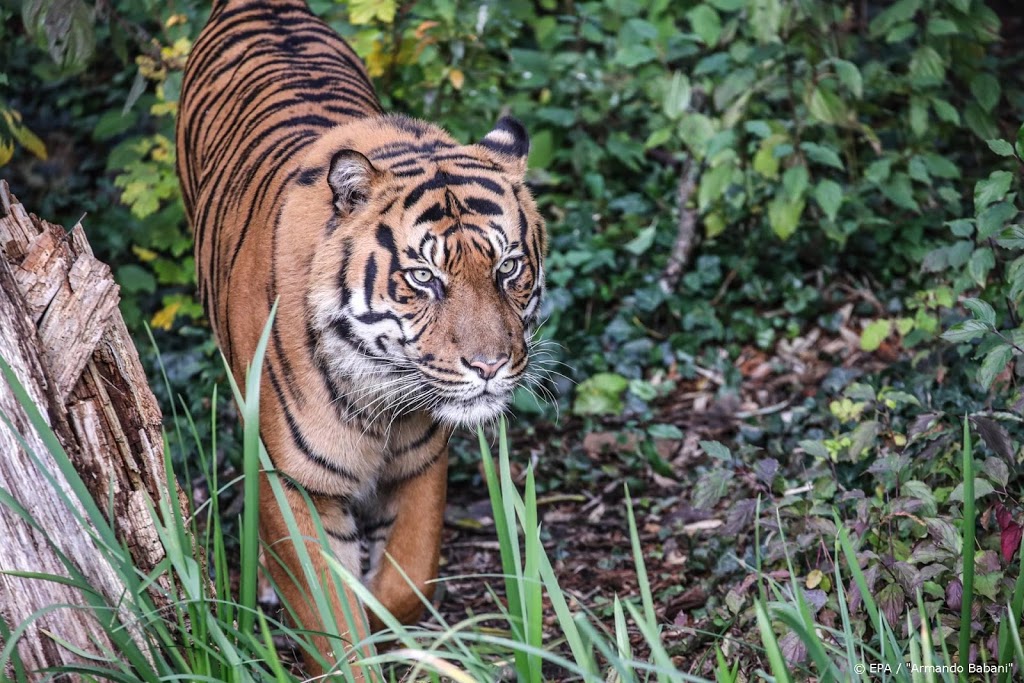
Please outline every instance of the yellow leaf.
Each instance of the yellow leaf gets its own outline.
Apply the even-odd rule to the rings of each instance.
[[[146,248],[133,245],[132,250],[142,262],[150,262],[156,259],[159,256],[156,252]]]
[[[383,76],[390,60],[390,56],[384,52],[380,39],[374,41],[371,51],[364,59],[368,73],[371,77],[376,78]]]
[[[171,28],[177,25],[187,23],[188,19],[186,15],[179,13],[170,16],[165,23],[165,28]]]
[[[170,330],[178,311],[182,305],[180,301],[169,304],[153,316],[151,322],[152,327],[165,330]]]
[[[460,69],[453,69],[449,72],[448,77],[453,87],[457,90],[461,90],[465,81],[465,75]]]
[[[0,139],[0,167],[4,166],[10,161],[13,156],[14,148],[13,142],[4,139]]]
[[[806,587],[809,589],[813,589],[821,584],[823,577],[823,573],[818,569],[814,569],[807,575],[806,582]]]

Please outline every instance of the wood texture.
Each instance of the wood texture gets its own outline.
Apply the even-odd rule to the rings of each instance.
[[[0,180],[0,355],[13,369],[68,454],[101,510],[108,514],[119,539],[128,546],[138,569],[149,573],[163,558],[163,550],[146,506],[167,491],[162,456],[161,413],[148,384],[137,353],[118,310],[118,288],[108,267],[93,256],[80,223],[69,232],[32,216],[10,194],[6,183]],[[21,444],[25,443],[69,498],[75,498],[5,379],[0,379],[0,437],[0,488],[12,495],[36,523],[31,526],[13,508],[0,504],[0,618],[13,630],[39,609],[57,605],[85,605],[77,590],[61,584],[11,576],[4,571],[35,572],[68,576],[57,552],[67,558],[112,605],[124,600],[122,584],[96,547],[94,538],[79,522]],[[88,652],[99,652],[110,644],[87,611],[58,608],[33,621],[17,643],[18,654],[28,671],[80,661],[73,653],[59,645],[48,633]],[[185,499],[172,482],[179,505],[185,511]]]

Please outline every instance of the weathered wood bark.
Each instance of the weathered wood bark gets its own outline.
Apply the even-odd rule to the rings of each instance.
[[[147,505],[167,492],[162,456],[161,412],[148,385],[137,353],[118,310],[118,290],[109,268],[94,257],[79,223],[70,232],[32,216],[10,194],[6,182],[0,181],[0,354],[37,405],[101,509],[108,515],[119,539],[127,545],[139,570],[149,573],[164,557]],[[5,379],[0,380],[0,437],[0,487],[15,498],[34,520],[35,529],[10,507],[0,504],[0,571],[26,571],[68,576],[56,550],[72,561],[93,587],[115,605],[124,599],[122,583],[97,548],[93,537],[81,526],[18,440],[22,439],[72,501],[75,497]],[[16,647],[28,671],[80,661],[59,644],[47,632],[91,653],[110,644],[88,611],[60,608],[34,620]],[[87,604],[77,591],[65,585],[0,573],[0,618],[12,629],[46,606]],[[172,481],[173,494],[184,510],[184,499]]]

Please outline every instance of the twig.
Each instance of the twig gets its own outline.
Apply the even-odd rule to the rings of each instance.
[[[676,238],[668,261],[659,281],[660,289],[667,294],[673,292],[678,285],[689,259],[695,243],[696,233],[696,210],[687,206],[695,188],[698,173],[697,167],[692,158],[688,158],[683,166],[677,189],[677,201],[679,209]]]

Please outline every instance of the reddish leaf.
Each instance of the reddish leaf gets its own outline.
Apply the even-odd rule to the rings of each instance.
[[[1024,527],[1011,522],[1011,523],[1004,528],[1001,533],[1001,547],[1004,559],[1008,563],[1011,561],[1021,544]]]

